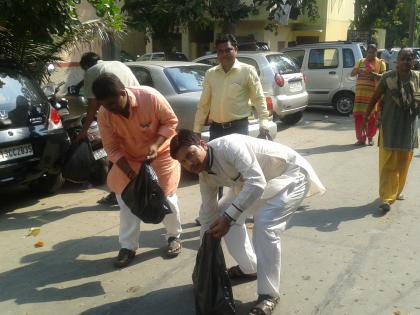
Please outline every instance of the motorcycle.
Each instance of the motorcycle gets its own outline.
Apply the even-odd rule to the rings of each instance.
[[[78,183],[89,182],[94,185],[101,185],[105,183],[108,171],[108,160],[107,155],[103,147],[101,136],[97,122],[93,121],[89,127],[87,140],[79,144],[75,144],[74,141],[81,131],[87,113],[72,115],[69,103],[66,98],[61,98],[57,96],[61,86],[66,82],[61,82],[56,85],[50,81],[43,89],[50,103],[59,113],[63,127],[66,131],[72,143],[64,158],[62,168],[62,172],[65,179],[69,181]],[[51,67],[49,66],[49,72]]]

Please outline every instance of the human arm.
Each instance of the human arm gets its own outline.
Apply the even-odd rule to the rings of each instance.
[[[378,101],[380,100],[383,95],[385,91],[385,83],[381,80],[379,85],[376,88],[374,93],[371,98],[364,116],[362,124],[362,130],[366,132],[367,124],[368,120],[371,114],[373,109]]]
[[[362,71],[360,70],[361,60],[359,60],[355,65],[355,66],[352,71],[351,74],[351,76],[355,76],[361,73]]]
[[[244,214],[253,203],[261,197],[267,184],[262,170],[257,160],[256,156],[247,146],[242,143],[232,143],[231,141],[223,152],[223,163],[232,168],[237,172],[240,177],[238,180],[243,181],[242,189],[232,203],[219,218],[216,219],[211,226],[210,233],[215,237],[221,237],[227,233],[227,223],[230,224],[238,220],[239,217]]]
[[[74,140],[73,142],[75,143],[79,143],[85,139],[87,138],[88,130],[90,126],[95,119],[96,114],[99,107],[96,101],[96,99],[88,99],[88,107],[86,116],[83,123],[82,129],[78,135]]]
[[[154,111],[156,118],[159,122],[157,132],[156,139],[153,144],[150,145],[148,154],[146,158],[148,159],[152,159],[156,158],[159,149],[165,141],[175,135],[178,122],[178,120],[176,116],[168,102],[162,94],[155,90],[153,90],[153,94],[151,94],[151,101],[154,105]]]
[[[267,134],[268,128],[268,122],[269,114],[261,82],[256,71],[253,66],[250,70],[248,80],[248,89],[250,93],[250,97],[251,103],[257,111],[260,125],[260,133],[264,135]]]
[[[197,106],[193,130],[195,133],[200,134],[210,111],[211,98],[211,94],[212,92],[211,87],[208,76],[209,76],[207,71],[203,82],[203,88],[199,102]]]
[[[108,156],[108,159],[120,168],[121,170],[128,178],[133,179],[136,174],[134,170],[132,170],[119,145],[121,141],[114,131],[111,125],[109,119],[109,114],[105,109],[101,109],[98,115],[98,124],[102,140],[103,146]]]

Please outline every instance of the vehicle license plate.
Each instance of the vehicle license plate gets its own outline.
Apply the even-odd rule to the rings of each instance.
[[[102,148],[97,150],[96,149],[93,153],[94,155],[94,159],[97,160],[101,159],[102,158],[107,156],[107,155],[104,149]]]
[[[33,154],[33,149],[31,144],[24,144],[26,145],[22,145],[5,148],[0,148],[0,162],[12,160],[24,157],[32,156],[34,153]]]
[[[292,82],[289,82],[289,87],[292,92],[294,92],[302,90],[302,85],[300,81],[296,81]]]

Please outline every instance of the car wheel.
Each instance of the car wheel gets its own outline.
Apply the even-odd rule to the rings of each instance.
[[[64,183],[64,179],[61,172],[54,174],[45,174],[40,178],[36,180],[29,183],[29,188],[34,192],[38,194],[43,195],[53,194],[57,192],[62,186]]]
[[[90,181],[92,185],[99,186],[105,184],[108,172],[108,159],[106,158],[102,158],[98,160],[97,160],[92,168],[90,175]]]
[[[303,111],[301,111],[296,113],[295,113],[285,116],[279,119],[285,124],[288,125],[293,125],[300,121],[303,115]]]
[[[352,113],[354,104],[354,95],[350,93],[342,93],[337,95],[334,99],[334,107],[339,114],[344,115],[350,115]]]

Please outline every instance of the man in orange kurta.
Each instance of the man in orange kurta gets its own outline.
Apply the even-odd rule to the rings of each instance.
[[[107,181],[110,190],[116,193],[120,211],[120,225],[119,240],[121,248],[115,263],[117,267],[126,267],[134,257],[135,251],[139,246],[139,218],[133,215],[122,199],[121,194],[129,182],[134,179],[143,162],[149,159],[153,159],[151,165],[155,170],[162,188],[171,207],[172,213],[165,216],[163,223],[166,227],[168,244],[167,254],[174,257],[181,252],[181,242],[179,238],[181,233],[181,226],[176,192],[180,177],[180,164],[169,156],[169,141],[174,136],[178,120],[166,99],[155,89],[148,87],[126,88],[114,74],[104,73],[97,78],[93,84],[92,89],[98,102],[101,106],[98,117],[98,121],[104,147],[114,166],[109,173]]]

